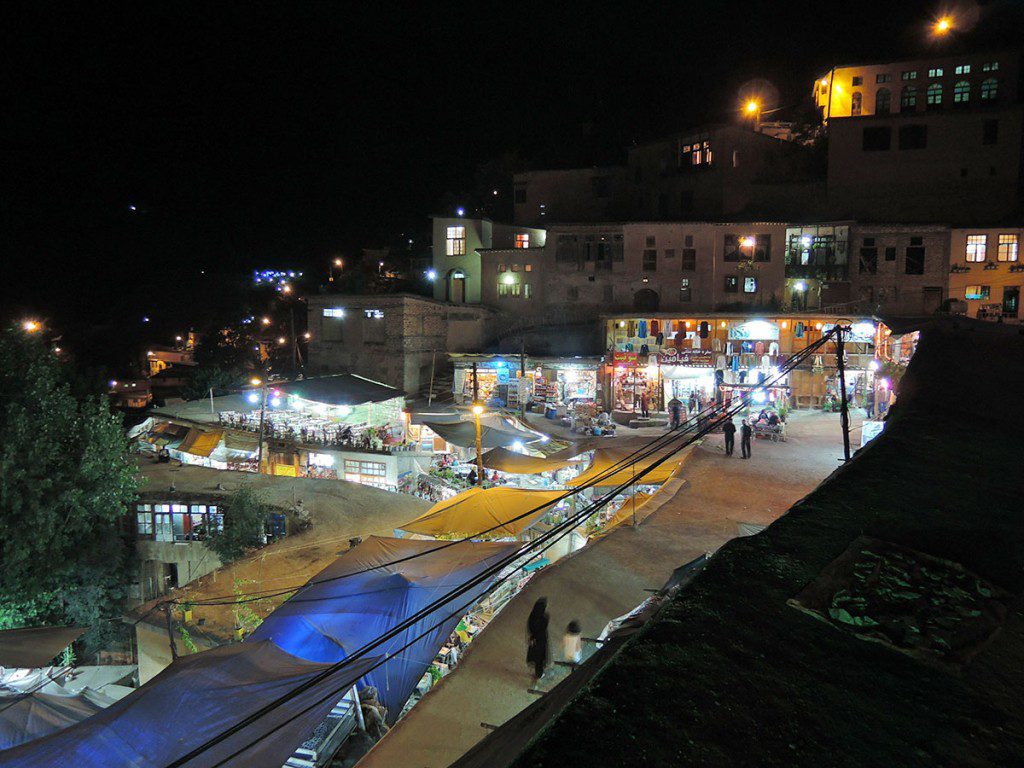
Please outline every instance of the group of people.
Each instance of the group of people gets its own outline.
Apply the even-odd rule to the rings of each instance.
[[[747,418],[744,418],[739,429],[741,437],[741,451],[743,460],[751,457],[751,449],[753,429]],[[724,436],[725,446],[725,452],[727,456],[732,456],[734,451],[735,437],[737,431],[737,427],[731,416],[722,426]]]
[[[375,428],[349,425],[311,417],[265,412],[263,422],[263,432],[266,437],[337,448],[380,451],[392,441],[390,431],[384,427]],[[219,422],[226,427],[256,432],[260,431],[260,412],[240,413],[231,411],[219,413]]]
[[[547,611],[547,597],[541,597],[536,602],[527,620],[527,664],[533,667],[533,683],[536,684],[544,675],[549,659],[549,647],[548,629],[550,617]],[[582,645],[581,626],[578,620],[574,619],[568,623],[563,636],[562,647],[563,662],[575,665],[582,663]]]

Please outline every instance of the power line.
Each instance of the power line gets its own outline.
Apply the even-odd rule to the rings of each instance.
[[[620,492],[642,478],[700,437],[709,433],[744,408],[753,395],[753,390],[740,396],[735,404],[731,404],[684,443],[644,468],[634,477],[616,487],[597,501],[557,525],[550,531],[486,568],[480,573],[451,590],[343,659],[317,674],[210,739],[184,756],[171,762],[166,768],[179,768],[217,744],[250,725],[278,707],[326,679],[412,626],[445,604],[465,593],[534,549],[547,547],[549,539],[558,539],[570,532],[578,520],[585,518],[606,504]],[[763,382],[755,388],[763,389],[771,385],[821,346],[835,333],[835,328],[791,359],[772,382]],[[273,729],[252,741],[225,760],[229,760],[271,734]],[[285,721],[289,722],[325,700],[326,695]],[[505,580],[498,579],[485,593]],[[407,648],[411,642],[398,650]],[[333,691],[330,695],[337,695],[337,691]]]

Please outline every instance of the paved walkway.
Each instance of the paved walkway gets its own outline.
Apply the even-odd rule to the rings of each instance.
[[[660,587],[674,568],[736,536],[740,522],[767,523],[774,520],[836,468],[842,451],[838,415],[815,412],[795,414],[790,421],[788,443],[754,442],[752,461],[739,458],[724,456],[721,435],[713,436],[691,454],[682,472],[688,483],[666,500],[638,530],[625,525],[573,556],[539,573],[472,644],[456,670],[422,700],[394,729],[359,762],[359,768],[443,768],[464,753],[488,732],[479,723],[502,724],[536,699],[528,690],[532,679],[525,661],[525,627],[528,614],[537,597],[548,596],[552,651],[557,655],[563,629],[572,618],[581,621],[584,637],[596,637],[608,620],[629,611],[649,595],[643,589]],[[859,444],[859,429],[855,431],[854,445]]]

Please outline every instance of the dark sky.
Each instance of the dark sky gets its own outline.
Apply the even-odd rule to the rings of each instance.
[[[743,83],[763,77],[779,90],[782,105],[806,99],[812,78],[835,62],[885,57],[917,43],[938,5],[924,2],[848,2],[693,2],[591,5],[569,3],[431,4],[412,14],[398,4],[335,2],[234,3],[140,2],[129,4],[28,4],[2,11],[5,47],[0,218],[5,279],[2,318],[30,311],[60,322],[131,318],[147,309],[176,321],[251,267],[319,267],[334,252],[352,253],[402,234],[425,235],[429,216],[471,191],[476,165],[511,151],[536,162],[586,163],[618,158],[628,142],[706,121],[730,119]]]

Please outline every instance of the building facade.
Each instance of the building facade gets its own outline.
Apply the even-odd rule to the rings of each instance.
[[[952,230],[948,294],[950,299],[965,302],[967,314],[972,317],[1000,322],[1021,323],[1021,292],[1024,287],[1024,267],[1020,260],[1021,243],[1024,238],[1024,227],[999,227],[995,228],[965,228]]]
[[[327,373],[354,373],[389,385],[411,394],[427,385],[438,356],[452,350],[479,349],[486,341],[493,323],[493,312],[481,305],[451,304],[406,294],[372,295],[343,295],[321,294],[308,297],[308,370],[315,375]]]
[[[514,174],[514,224],[543,227],[549,222],[585,222],[618,220],[628,216],[629,194],[626,181],[626,169],[621,166],[601,166],[590,168],[530,171]]]

